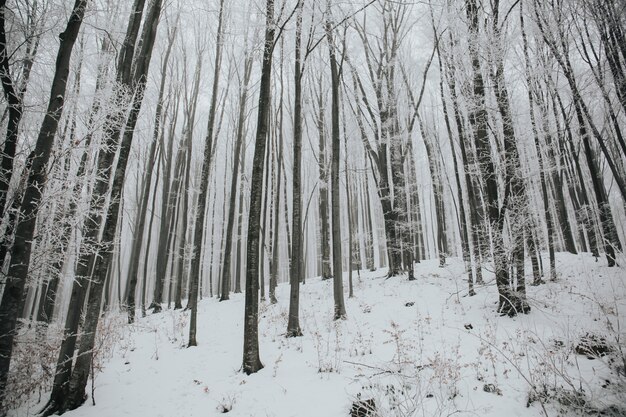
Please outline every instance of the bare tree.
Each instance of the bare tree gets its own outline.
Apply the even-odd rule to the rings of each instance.
[[[43,188],[46,182],[48,165],[63,107],[69,73],[72,51],[82,23],[88,0],[76,0],[65,30],[59,35],[60,45],[56,60],[54,77],[52,82],[48,106],[39,133],[34,150],[29,155],[26,164],[28,171],[25,191],[20,206],[22,216],[16,228],[15,239],[12,249],[12,255],[0,305],[0,354],[0,408],[4,398],[12,354],[19,307],[21,303],[29,268],[33,236]]]
[[[330,179],[331,197],[332,239],[333,267],[334,319],[346,319],[346,312],[343,291],[342,246],[340,220],[340,198],[339,167],[341,143],[340,136],[340,126],[339,91],[341,72],[337,57],[337,51],[334,39],[334,31],[330,5],[329,1],[327,5],[326,28],[326,37],[328,42],[331,76],[331,140],[332,146]]]
[[[233,175],[231,179],[229,210],[225,237],[224,254],[224,260],[221,275],[221,279],[224,284],[228,281],[228,284],[222,286],[222,292],[220,300],[228,300],[230,288],[230,277],[232,240],[236,208],[237,187],[239,175],[239,164],[246,156],[241,152],[244,145],[245,137],[245,127],[249,86],[253,62],[252,56],[246,47],[244,55],[244,64],[240,82],[239,95],[239,111],[235,139]],[[240,201],[240,210],[242,205]],[[238,224],[241,225],[241,219]]]
[[[162,60],[161,71],[161,78],[154,121],[153,136],[148,153],[148,157],[141,195],[139,208],[136,217],[130,261],[127,278],[128,288],[125,298],[129,315],[128,319],[129,323],[133,323],[135,316],[135,293],[139,268],[140,254],[147,215],[147,208],[156,158],[157,149],[163,115],[165,85],[167,74],[167,68],[177,30],[177,25],[168,32],[168,45]]]
[[[100,314],[104,285],[107,271],[111,266],[114,240],[120,213],[120,204],[130,149],[137,120],[143,99],[149,66],[156,37],[156,33],[161,12],[162,0],[154,0],[151,4],[147,14],[141,38],[141,47],[135,59],[130,87],[135,91],[121,141],[117,165],[113,173],[113,180],[111,186],[110,204],[107,209],[101,241],[102,248],[98,252],[98,256],[94,263],[91,284],[84,321],[81,328],[83,333],[80,339],[75,363],[69,383],[69,394],[65,400],[61,410],[75,409],[85,401],[85,390],[91,369],[93,351]],[[99,155],[98,165],[106,173],[112,166],[112,156],[104,152]],[[116,142],[120,133],[118,124],[114,129],[109,130],[107,139],[110,145]],[[108,182],[101,179],[98,183],[99,192],[93,193],[97,196],[103,195],[108,186]],[[92,207],[96,210],[99,206],[99,202]]]
[[[301,186],[302,140],[302,46],[302,23],[304,0],[298,0],[296,16],[295,51],[294,74],[294,101],[293,144],[292,211],[292,229],[294,230],[291,248],[290,279],[290,293],[289,316],[286,336],[291,337],[297,337],[302,335],[299,320],[299,288],[301,277],[303,273],[302,248],[302,190]]]
[[[271,80],[272,60],[276,31],[274,19],[274,0],[266,0],[266,21],[261,78],[257,117],[257,128],[251,180],[251,192],[248,226],[247,257],[245,294],[243,361],[242,370],[247,374],[255,373],[264,367],[259,356],[258,333],[258,302],[259,274],[263,272],[259,270],[259,240],[262,199],[262,181],[265,167],[263,162],[267,138]]]
[[[217,109],[216,109],[221,61],[224,11],[224,0],[220,0],[216,46],[215,64],[214,69],[212,90],[205,144],[204,154],[201,172],[200,185],[196,210],[196,220],[194,228],[192,248],[194,256],[191,262],[190,275],[190,284],[189,307],[191,311],[189,337],[189,341],[188,346],[197,346],[196,332],[198,287],[200,278],[200,253],[202,246],[202,241],[207,200],[207,194],[209,178],[214,147],[213,143],[215,131],[215,121]]]

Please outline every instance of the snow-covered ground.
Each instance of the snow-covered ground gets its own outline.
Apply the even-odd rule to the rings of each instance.
[[[439,268],[435,259],[416,265],[416,281],[409,282],[405,277],[386,279],[384,270],[354,275],[354,298],[347,298],[347,276],[345,285],[348,320],[332,322],[332,282],[310,279],[301,288],[301,321],[304,337],[285,339],[289,286],[281,283],[277,290],[278,304],[260,303],[260,351],[264,369],[250,376],[241,373],[244,295],[234,294],[227,303],[207,298],[199,303],[198,347],[186,348],[189,313],[169,310],[140,320],[133,326],[115,324],[125,322],[122,316],[107,319],[110,328],[119,327],[107,340],[115,345],[109,359],[102,361],[103,371],[95,377],[95,407],[89,399],[83,407],[65,415],[71,417],[148,416],[152,417],[211,416],[229,410],[231,416],[322,417],[349,416],[353,401],[373,399],[381,416],[527,416],[588,414],[618,403],[622,408],[611,415],[625,411],[624,377],[614,371],[625,364],[613,361],[626,355],[626,268],[607,268],[603,259],[596,263],[590,255],[557,254],[558,282],[527,288],[532,313],[513,318],[501,317],[496,313],[497,290],[487,272],[487,285],[477,288],[477,296],[468,297],[460,260],[451,258],[447,267]],[[595,359],[574,352],[582,337],[589,333],[602,336],[617,352]],[[42,403],[20,410],[19,416],[33,415]]]

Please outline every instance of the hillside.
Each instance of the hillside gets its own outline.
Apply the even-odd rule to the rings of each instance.
[[[332,322],[332,280],[308,279],[301,291],[301,321],[304,337],[285,339],[289,285],[278,285],[278,304],[261,303],[259,325],[261,358],[266,368],[250,376],[241,373],[243,296],[235,293],[230,301],[220,303],[214,298],[199,302],[198,347],[187,348],[188,312],[168,310],[139,320],[132,326],[124,324],[125,316],[108,316],[104,323],[108,330],[98,362],[103,371],[95,377],[95,407],[89,399],[84,406],[65,415],[71,417],[144,416],[212,416],[227,411],[233,416],[317,417],[349,415],[352,402],[373,399],[381,416],[521,416],[588,415],[602,410],[606,415],[620,415],[626,405],[624,366],[625,344],[626,275],[624,267],[607,268],[588,255],[557,254],[558,281],[527,289],[532,312],[512,318],[496,314],[497,291],[490,280],[469,298],[461,277],[462,263],[453,258],[445,268],[439,268],[433,259],[416,265],[416,282],[400,277],[386,279],[384,270],[354,275],[355,297],[347,299],[348,320]],[[587,336],[604,341],[612,352],[605,356],[576,354],[582,339]],[[32,415],[42,404],[35,404],[29,409],[23,409],[14,416]]]

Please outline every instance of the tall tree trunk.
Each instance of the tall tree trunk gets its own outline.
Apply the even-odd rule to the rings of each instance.
[[[320,177],[319,178],[320,183],[319,190],[319,207],[321,258],[321,275],[322,279],[328,279],[332,277],[331,264],[330,231],[330,226],[328,210],[329,204],[328,196],[329,176],[329,170],[326,152],[326,133],[325,110],[323,92],[322,78],[320,74],[319,83],[318,108],[317,128],[319,135],[319,149],[318,160]]]
[[[239,178],[239,164],[241,160],[245,160],[245,154],[242,156],[241,152],[245,138],[244,136],[249,82],[253,63],[251,53],[250,55],[246,49],[244,63],[244,74],[241,82],[239,94],[239,110],[235,142],[233,175],[231,181],[231,186],[229,196],[229,210],[226,230],[225,234],[224,257],[223,268],[221,272],[221,279],[223,283],[229,283],[223,286],[220,301],[228,300],[230,289],[232,239],[236,209],[237,185],[241,184]],[[239,224],[237,252],[237,256],[240,256],[241,216],[240,214]],[[235,292],[241,292],[240,281],[238,278],[235,284]],[[240,205],[239,210],[241,214],[242,202],[240,197]]]
[[[289,222],[289,214],[288,199],[287,190],[283,194],[283,210],[285,226],[286,237],[287,243],[288,261],[289,261],[288,265],[290,269],[292,256],[291,247],[291,234]],[[287,180],[286,169],[284,163],[285,158],[282,158],[282,162],[283,182],[286,186],[287,182],[288,184]]]
[[[179,208],[180,225],[178,231],[180,239],[174,250],[178,250],[178,255],[176,265],[172,265],[172,269],[176,271],[172,275],[175,286],[170,292],[169,298],[172,298],[172,291],[174,294],[174,309],[182,309],[182,298],[185,264],[187,259],[186,254],[188,238],[187,234],[188,230],[188,222],[189,218],[188,213],[189,209],[190,185],[192,157],[193,119],[191,115],[187,126],[185,146],[186,160],[185,166],[184,183],[180,190],[180,196],[181,204]]]
[[[479,186],[472,176],[472,166],[466,144],[469,145],[469,140],[465,134],[464,123],[460,107],[456,90],[456,72],[455,65],[449,61],[446,65],[446,80],[448,84],[450,94],[457,133],[459,140],[459,146],[465,181],[468,198],[468,204],[472,207],[469,211],[471,246],[472,253],[475,265],[475,275],[477,284],[483,284],[482,271],[482,257],[481,248],[483,245],[480,234],[481,226],[480,221],[482,210],[482,205],[476,194],[479,192]],[[451,34],[451,46],[454,46]]]
[[[418,121],[425,146],[429,163],[429,169],[433,191],[434,203],[437,223],[436,236],[437,247],[439,259],[439,266],[444,268],[447,254],[446,233],[446,226],[445,209],[443,199],[443,181],[441,169],[438,157],[434,152],[433,147],[432,140],[427,132],[421,117],[418,114]]]
[[[256,372],[263,368],[259,355],[258,332],[259,249],[259,238],[263,188],[261,183],[265,167],[263,162],[268,130],[268,122],[271,82],[272,57],[274,45],[275,26],[274,17],[274,0],[266,0],[266,19],[265,36],[257,118],[257,128],[251,180],[251,193],[248,225],[247,258],[245,293],[244,329],[243,358],[242,371],[249,375]]]
[[[135,318],[135,295],[138,275],[141,247],[143,243],[143,238],[145,226],[147,205],[148,205],[150,190],[156,157],[158,140],[160,135],[163,111],[163,98],[167,73],[167,67],[177,28],[175,27],[170,35],[168,44],[161,68],[161,78],[154,121],[153,136],[148,153],[148,157],[140,201],[140,205],[137,212],[135,223],[135,233],[133,234],[129,267],[127,276],[128,288],[126,296],[126,307],[128,311],[128,322],[132,324]]]
[[[613,126],[615,133],[615,137],[619,145],[619,149],[624,156],[626,156],[626,143],[624,139],[618,118],[614,110],[612,101],[607,90],[603,80],[603,75],[601,71],[601,66],[602,60],[595,48],[590,34],[588,29],[587,22],[583,21],[586,36],[588,41],[589,47],[587,47],[585,42],[581,40],[581,49],[586,62],[588,63],[598,86],[606,104],[606,109],[608,113],[608,118]],[[588,51],[590,49],[598,65],[595,69]],[[621,159],[617,156],[616,162],[621,165]],[[620,170],[624,175],[624,169],[622,165]],[[622,102],[626,105],[626,99]],[[626,91],[626,87],[623,87],[625,92]]]
[[[216,50],[211,99],[205,144],[203,162],[201,171],[200,186],[198,197],[198,203],[196,209],[196,218],[192,246],[191,250],[194,255],[191,261],[190,274],[190,282],[189,305],[191,311],[190,320],[189,338],[188,347],[197,345],[196,335],[197,317],[197,303],[200,274],[200,264],[206,208],[208,184],[211,168],[217,100],[223,42],[222,44],[224,12],[224,0],[220,0],[217,35],[216,42]]]
[[[354,298],[353,281],[353,270],[356,266],[354,260],[355,253],[354,252],[354,234],[355,230],[354,225],[354,209],[353,211],[354,202],[352,198],[350,175],[350,170],[348,160],[348,136],[346,130],[346,125],[345,122],[343,126],[344,146],[344,158],[345,180],[346,207],[348,222],[348,260],[347,264],[348,270],[349,298]],[[342,116],[344,120],[346,120],[344,108],[342,100]]]
[[[479,37],[478,20],[478,8],[475,0],[466,0],[467,17],[469,22],[470,37],[469,42],[469,51],[472,64],[473,90],[473,103],[469,118],[470,123],[474,132],[474,137],[480,172],[485,184],[488,219],[491,225],[493,254],[495,269],[496,283],[499,294],[499,303],[498,310],[502,313],[515,315],[516,311],[510,287],[508,265],[503,237],[503,220],[500,215],[499,204],[499,194],[495,166],[491,156],[491,152],[487,128],[487,112],[485,106],[485,90],[478,47]]]
[[[301,167],[302,163],[302,77],[301,48],[303,0],[298,0],[296,16],[295,51],[294,76],[294,94],[293,133],[294,137],[293,144],[293,166],[292,189],[292,222],[293,236],[291,244],[290,283],[290,296],[289,313],[286,337],[297,337],[303,335],[299,323],[299,290],[301,276],[303,272],[302,239],[302,219],[301,215],[302,205]]]
[[[575,78],[569,55],[569,50],[566,43],[567,37],[561,26],[557,27],[558,32],[555,39],[554,34],[550,32],[540,16],[535,3],[535,14],[539,29],[546,43],[562,69],[572,92],[574,103],[579,109],[587,123],[603,154],[606,162],[610,169],[618,189],[620,192],[622,200],[626,201],[626,180],[619,171],[607,146],[602,135],[598,130],[594,123],[587,106],[583,99],[579,88]],[[614,245],[621,246],[619,240],[615,242],[616,233],[612,233],[608,237],[612,240]]]
[[[155,212],[157,197],[157,192],[159,184],[160,172],[162,164],[162,159],[158,155],[156,160],[161,160],[161,162],[157,162],[157,170],[154,188],[152,195],[152,202],[150,212],[150,219],[148,225],[148,233],[146,241],[146,246],[144,254],[143,270],[142,274],[143,274],[141,289],[141,311],[142,317],[145,317],[147,308],[146,303],[148,276],[149,271],[148,264],[152,239],[152,233],[155,216]],[[164,134],[163,132],[160,137],[163,138]]]
[[[346,319],[346,313],[343,290],[342,246],[340,216],[340,194],[339,173],[340,151],[341,143],[340,138],[339,115],[339,92],[340,74],[336,54],[336,47],[334,43],[333,25],[331,21],[331,17],[329,14],[326,21],[326,35],[329,46],[329,54],[331,74],[331,140],[332,146],[330,179],[331,197],[333,275],[334,313],[334,319]],[[330,1],[327,7],[327,13],[330,13]]]
[[[60,41],[48,105],[34,149],[28,157],[26,163],[28,177],[20,208],[22,213],[21,221],[17,224],[11,259],[0,306],[0,334],[4,336],[0,338],[0,409],[5,396],[18,314],[29,270],[33,238],[40,202],[47,178],[47,169],[64,103],[72,50],[82,23],[88,0],[76,0],[65,30],[59,35]]]
[[[157,27],[161,11],[162,0],[155,0],[151,5],[145,22],[141,40],[141,48],[135,60],[132,81],[132,86],[135,94],[122,138],[117,165],[114,172],[109,208],[107,209],[100,249],[94,266],[90,291],[75,365],[70,380],[69,395],[62,409],[74,409],[82,405],[86,398],[85,390],[92,363],[94,343],[99,320],[103,288],[106,272],[110,265],[113,253],[113,244],[120,214],[120,205],[127,165],[135,127],[143,99],[149,67],[156,36]],[[103,158],[106,165],[102,165],[99,160],[99,167],[104,168],[102,172],[107,172],[112,165],[113,159],[105,153]],[[114,129],[107,132],[115,133],[106,137],[109,147],[116,143],[120,132]],[[108,181],[100,185],[97,195],[103,196],[108,186]],[[97,204],[93,208],[99,208]]]
[[[451,125],[449,117],[447,104],[444,94],[444,75],[438,40],[436,39],[437,44],[436,47],[440,77],[439,86],[443,115],[452,155],[455,180],[455,184],[457,189],[458,211],[459,226],[461,234],[461,242],[463,259],[465,263],[466,271],[468,275],[468,292],[469,296],[475,295],[474,286],[474,282],[469,243],[469,237],[467,228],[465,204],[461,179],[459,172],[456,150],[455,149]],[[464,140],[460,136],[458,140]],[[466,188],[469,186],[465,184]]]
[[[46,291],[42,293],[43,301],[39,310],[39,321],[51,322],[56,304],[57,291],[61,272],[68,259],[67,251],[74,228],[72,222],[76,214],[78,203],[85,181],[86,172],[91,158],[91,145],[95,120],[102,104],[97,98],[93,100],[87,125],[89,129],[84,142],[84,148],[76,174],[76,181],[73,186],[71,197],[68,207],[61,220],[60,232],[61,238],[59,243],[55,248],[54,263],[51,269],[51,276],[46,287]],[[98,66],[94,96],[98,96],[102,90],[107,72],[107,64],[101,61]],[[103,60],[110,51],[110,44],[105,37],[102,41],[101,53]],[[65,163],[69,163],[69,156]]]
[[[8,120],[6,133],[0,166],[0,216],[3,216],[9,188],[13,172],[13,160],[15,156],[20,123],[23,111],[23,102],[15,88],[10,72],[5,23],[5,16],[7,11],[6,4],[6,0],[0,0],[0,79],[4,93],[4,97],[8,105]],[[0,267],[4,260],[3,257],[0,261]]]
[[[202,54],[198,53],[190,101],[186,107],[186,119],[184,133],[186,140],[185,146],[186,156],[186,164],[185,171],[184,186],[182,190],[181,227],[179,232],[182,239],[178,246],[179,255],[176,276],[176,283],[174,299],[175,309],[182,308],[183,283],[185,275],[185,266],[188,262],[188,254],[187,250],[188,235],[187,237],[189,219],[188,212],[189,200],[191,193],[190,188],[192,159],[193,151],[193,130],[195,125],[195,121],[198,97],[200,88],[200,78],[202,67]]]
[[[279,102],[278,136],[276,172],[275,181],[276,186],[273,199],[274,205],[272,257],[270,271],[269,294],[270,302],[273,304],[278,303],[275,295],[279,270],[279,255],[280,231],[279,227],[280,223],[280,204],[282,175],[283,143],[283,137],[284,133],[283,128],[283,109],[284,105],[283,100],[283,85],[282,75],[283,71],[281,71],[281,96]],[[281,47],[281,55],[283,49]],[[281,63],[282,66],[282,58]]]
[[[177,275],[176,267],[178,266],[181,255],[180,246],[183,245],[184,237],[181,236],[180,229],[180,225],[182,217],[182,207],[183,201],[186,197],[184,190],[187,182],[186,169],[189,156],[187,152],[187,139],[186,135],[181,135],[177,158],[179,158],[180,163],[174,177],[173,188],[171,214],[168,232],[168,243],[167,252],[169,256],[166,262],[166,270],[169,270],[169,274],[166,274],[166,279],[167,285],[164,285],[164,289],[167,288],[167,309],[170,309]]]
[[[626,59],[626,46],[624,46],[626,39],[623,23],[623,13],[620,15],[619,5],[608,2],[596,1],[586,5],[590,10],[599,32],[601,41],[606,51],[606,57],[613,80],[617,97],[624,111],[626,111],[626,74],[623,63]]]
[[[375,271],[374,244],[373,233],[374,235],[373,220],[370,200],[369,181],[369,176],[367,168],[365,166],[364,174],[365,180],[362,195],[362,203],[364,206],[364,213],[366,229],[366,235],[365,239],[366,249],[366,268],[370,271]]]
[[[211,231],[210,235],[211,249],[209,256],[209,275],[208,279],[209,283],[209,293],[212,298],[213,294],[213,265],[215,246],[215,222],[211,222]],[[214,178],[213,183],[213,201],[211,209],[211,218],[215,218],[215,210],[217,198],[216,178]],[[216,296],[219,295],[219,288],[216,288]],[[218,280],[219,282],[219,275]]]
[[[378,174],[374,176],[376,187],[382,210],[387,250],[387,257],[389,265],[388,272],[388,277],[394,276],[399,273],[401,266],[401,252],[399,249],[399,243],[396,229],[398,216],[393,207],[388,165],[387,143],[376,136],[377,142],[377,150],[374,151],[367,138],[364,125],[362,111],[359,106],[355,112],[360,133],[361,138],[365,148],[372,167],[372,172]],[[355,95],[357,95],[366,107],[369,113],[373,116],[373,111],[370,106],[365,94],[365,90],[355,69],[352,67],[352,76],[354,87]],[[382,119],[381,126],[385,123]],[[385,257],[381,255],[381,259]]]
[[[415,260],[418,264],[420,262],[420,258],[424,258],[423,232],[420,199],[419,194],[419,190],[417,182],[417,176],[415,160],[412,148],[408,153],[409,176],[410,190],[410,195],[413,220],[411,225],[412,229],[414,251],[415,255]]]
[[[237,239],[235,281],[235,293],[241,293],[242,254],[242,241],[244,237],[242,233],[244,206],[244,194],[243,190],[244,186],[245,164],[246,159],[245,152],[240,155],[241,160],[240,163],[239,186],[239,201],[238,206],[237,229]]]
[[[528,313],[531,309],[526,301],[526,292],[524,262],[524,225],[531,216],[527,208],[528,196],[521,172],[521,165],[514,126],[510,100],[505,80],[504,67],[504,55],[501,38],[499,16],[499,0],[495,0],[492,4],[492,33],[495,52],[490,56],[494,69],[489,71],[494,85],[494,91],[498,108],[502,121],[503,129],[505,168],[505,189],[502,206],[499,210],[499,229],[498,233],[502,233],[505,211],[510,212],[511,238],[513,245],[513,257],[515,261],[517,284],[514,292],[510,294],[507,300],[503,300],[502,312],[512,315],[518,312]]]
[[[567,164],[566,172],[570,189],[570,194],[581,229],[581,234],[583,229],[587,232],[587,237],[589,241],[589,248],[593,256],[597,258],[599,256],[596,235],[595,215],[591,213],[589,198],[584,181],[584,178],[578,157],[575,157],[573,141],[574,141],[569,119],[560,95],[556,88],[552,78],[547,71],[546,77],[552,100],[554,116],[557,123],[559,119],[558,110],[563,117],[565,135],[561,134],[559,140],[559,145],[561,149],[561,155],[566,154],[562,158]]]
[[[623,198],[626,194],[626,188],[617,172],[611,158],[606,149],[603,140],[593,125],[587,108],[583,100],[575,80],[568,53],[562,53],[552,35],[545,26],[544,17],[539,15],[538,5],[535,0],[534,10],[537,24],[545,42],[549,47],[553,55],[563,70],[573,96],[574,108],[578,124],[579,134],[582,140],[583,147],[597,202],[600,216],[600,222],[605,238],[605,250],[608,266],[615,266],[615,249],[621,250],[621,245],[617,233],[600,170],[594,157],[590,141],[590,136],[587,125],[587,120],[590,124],[593,132],[602,150]],[[562,48],[565,44],[565,39],[560,39]]]
[[[34,2],[29,18],[30,22],[29,27],[31,35],[25,40],[26,46],[25,56],[22,63],[20,85],[14,98],[15,91],[11,92],[11,88],[18,88],[14,83],[10,89],[3,84],[12,82],[8,72],[0,65],[0,70],[3,74],[7,74],[5,78],[0,77],[7,102],[9,106],[4,115],[8,114],[7,129],[0,165],[0,220],[5,213],[7,194],[13,173],[13,165],[23,108],[23,99],[26,93],[30,78],[32,68],[39,44],[42,32],[37,32],[35,25],[37,18],[34,10],[37,6]],[[5,259],[14,236],[24,185],[26,178],[21,178],[16,189],[16,193],[13,197],[12,208],[8,214],[4,234],[0,239],[0,267],[4,265]],[[6,55],[6,33],[4,39],[5,53]],[[4,13],[4,7],[0,12]]]
[[[527,40],[524,29],[522,3],[520,3],[520,21],[522,30],[523,46],[528,97],[530,115],[532,131],[539,165],[540,182],[547,230],[547,241],[549,254],[550,272],[550,280],[556,280],[553,221],[548,196],[544,165],[542,151],[539,142],[539,137],[537,124],[534,107],[533,86],[533,82],[531,74]],[[544,117],[544,133],[549,134],[545,128],[546,119]],[[535,275],[535,282],[540,281]],[[523,268],[523,259],[521,265]],[[521,203],[526,205],[526,202]]]
[[[263,186],[266,191],[263,197],[263,203],[261,215],[260,227],[259,268],[260,300],[265,302],[265,269],[266,245],[268,234],[268,227],[272,228],[268,223],[268,202],[271,198],[272,189],[273,185],[270,181],[270,172],[272,171],[273,165],[271,165],[271,147],[267,145],[271,142],[271,135],[269,132],[266,137],[265,170],[265,179],[263,183]],[[270,107],[268,111],[268,119],[267,123],[269,127],[271,113],[271,97],[269,97],[270,103],[266,104]],[[271,243],[271,230],[269,230],[270,241]]]
[[[163,175],[163,183],[159,233],[157,245],[157,249],[155,282],[153,300],[148,308],[153,309],[154,314],[160,312],[166,275],[167,266],[169,258],[169,247],[173,235],[169,232],[173,221],[175,208],[175,203],[177,196],[177,189],[180,182],[180,177],[179,172],[181,171],[183,162],[183,155],[181,149],[178,150],[174,166],[174,178],[171,182],[173,155],[173,146],[180,102],[180,95],[176,95],[174,108],[170,122],[167,149],[165,153],[165,163]]]

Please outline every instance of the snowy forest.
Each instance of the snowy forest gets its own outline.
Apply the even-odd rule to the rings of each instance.
[[[0,417],[67,416],[299,416],[626,416],[626,195],[626,1],[609,0],[0,0]]]

